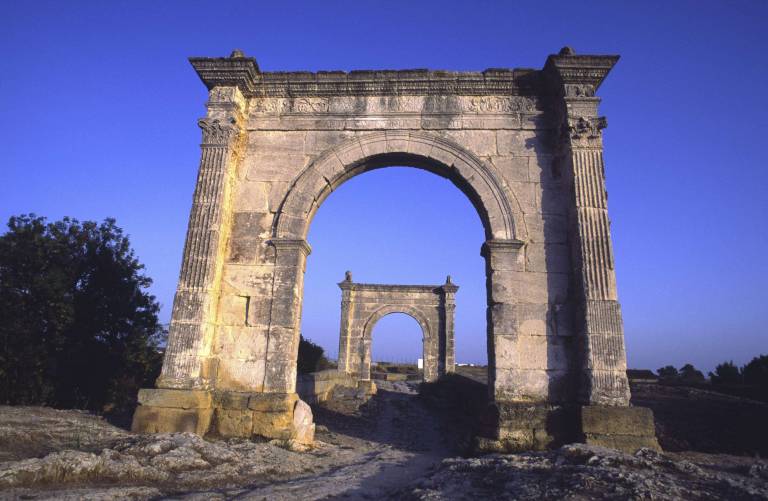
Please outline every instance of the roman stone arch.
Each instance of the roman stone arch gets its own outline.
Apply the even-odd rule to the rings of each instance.
[[[455,297],[458,287],[451,282],[450,275],[442,285],[399,285],[354,283],[351,274],[347,272],[345,280],[338,284],[342,291],[338,369],[362,381],[370,381],[372,357],[371,351],[373,330],[377,322],[386,315],[394,313],[404,313],[415,319],[422,329],[423,337],[424,381],[433,383],[441,376],[454,371],[455,365],[454,325]]]
[[[650,412],[630,407],[622,319],[617,293],[605,186],[602,133],[606,125],[596,92],[619,56],[576,55],[568,48],[548,57],[542,69],[490,69],[480,72],[415,70],[332,72],[266,72],[238,50],[229,57],[189,59],[208,90],[207,114],[198,122],[202,132],[201,156],[162,371],[155,388],[140,390],[133,430],[214,432],[224,436],[260,436],[312,441],[307,407],[296,395],[296,369],[305,267],[311,248],[305,237],[313,215],[325,198],[344,181],[367,170],[396,165],[418,167],[448,178],[471,199],[482,221],[487,239],[480,250],[486,262],[488,375],[489,406],[478,443],[485,448],[521,449],[546,447],[571,439],[603,444],[655,444]],[[632,426],[604,423],[615,418]]]

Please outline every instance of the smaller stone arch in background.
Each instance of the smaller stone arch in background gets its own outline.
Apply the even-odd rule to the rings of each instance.
[[[444,285],[400,285],[356,283],[352,281],[351,273],[347,271],[345,280],[339,283],[342,293],[338,369],[364,382],[369,382],[371,378],[371,346],[373,327],[383,317],[392,313],[404,313],[414,318],[419,324],[423,332],[424,378],[426,382],[436,381],[439,377],[455,370],[454,320],[455,308],[455,295],[458,289],[448,276]]]

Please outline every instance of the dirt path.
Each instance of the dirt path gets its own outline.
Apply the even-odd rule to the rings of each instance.
[[[368,404],[362,415],[352,417],[345,420],[331,414],[317,416],[329,430],[319,433],[319,439],[354,448],[358,455],[351,464],[337,468],[331,471],[256,488],[221,493],[222,497],[238,499],[380,499],[422,477],[443,459],[453,452],[443,432],[444,428],[439,415],[418,399],[411,385],[381,383],[379,392]]]

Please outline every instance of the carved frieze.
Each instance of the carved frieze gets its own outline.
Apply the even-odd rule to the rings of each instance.
[[[438,101],[425,96],[383,96],[355,97],[345,97],[255,98],[251,99],[251,112],[258,115],[311,114],[375,115],[398,114],[443,114],[447,113],[492,114],[537,113],[540,109],[537,98],[518,96],[456,96]]]
[[[495,96],[477,96],[462,99],[464,111],[475,113],[500,113],[523,112],[534,112],[537,108],[537,102],[532,98],[517,96],[507,96],[503,97]]]

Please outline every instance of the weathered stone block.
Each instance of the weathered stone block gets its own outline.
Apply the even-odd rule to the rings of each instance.
[[[534,243],[563,244],[568,242],[568,223],[567,216],[562,214],[530,214],[525,214],[525,222],[528,232],[529,241]]]
[[[536,131],[524,130],[496,130],[498,154],[503,155],[534,155],[539,151],[545,151],[546,147],[543,140]]]
[[[145,406],[184,409],[206,409],[211,407],[212,401],[212,397],[211,392],[204,390],[198,390],[156,389],[140,389],[138,395],[138,400],[139,404]]]
[[[656,438],[653,414],[650,409],[641,407],[583,406],[580,410],[580,425],[582,438],[586,443],[614,448],[632,453],[643,446],[656,450],[661,450]]]
[[[248,154],[256,156],[267,155],[303,155],[305,151],[305,141],[306,133],[303,131],[263,131],[253,132],[249,134],[248,147]]]
[[[240,182],[236,193],[234,209],[239,212],[252,212],[269,213],[269,194],[271,187],[270,183],[261,181],[257,182],[244,180]]]
[[[265,366],[264,355],[259,358],[243,359],[220,356],[221,361],[218,366],[216,384],[218,389],[232,391],[239,391],[243,392],[258,391],[262,390],[262,382],[264,378]]]
[[[298,400],[293,411],[293,425],[291,438],[299,444],[308,445],[312,445],[314,438],[315,428],[312,411],[309,405],[301,400]]]
[[[261,412],[265,412],[282,413],[292,411],[298,399],[297,393],[289,393],[285,394],[279,393],[260,393],[258,394],[252,394],[249,401],[248,407],[253,410]]]
[[[291,439],[293,434],[293,407],[289,411],[277,412],[253,411],[253,421],[252,434],[268,438],[287,440]]]
[[[266,212],[234,212],[233,217],[231,239],[264,239],[269,237],[273,220],[273,215]]]
[[[229,410],[220,408],[215,410],[214,425],[214,432],[224,437],[231,437],[250,438],[253,433],[253,411],[249,410]]]
[[[207,433],[211,423],[212,409],[206,409],[196,408],[186,409],[140,405],[135,409],[131,430],[135,433],[157,433],[186,432],[195,433],[202,436]]]
[[[526,271],[560,273],[569,273],[571,269],[570,250],[569,246],[562,244],[553,244],[529,243],[526,247],[525,251],[526,261]]]
[[[473,130],[457,130],[455,131],[447,131],[446,136],[455,142],[466,147],[476,155],[483,157],[497,155],[496,134],[494,131]]]
[[[253,155],[247,158],[245,164],[246,179],[250,181],[290,181],[294,176],[305,168],[308,162],[309,158],[303,154],[281,154],[277,155],[273,154]]]
[[[491,158],[492,164],[500,171],[503,178],[508,182],[516,182],[527,183],[530,181],[529,176],[529,157],[523,157],[497,156]]]
[[[305,153],[311,155],[320,155],[354,137],[358,133],[350,131],[336,132],[338,131],[307,131],[305,142]]]
[[[226,410],[247,410],[249,402],[252,393],[246,392],[224,391],[218,391],[214,393],[214,399],[215,407]]]
[[[534,449],[541,450],[559,446],[577,439],[575,413],[572,407],[541,404],[537,405],[503,401],[498,401],[489,405],[480,419],[480,432],[475,443],[475,448],[483,452],[516,452]]]
[[[509,181],[508,184],[513,196],[523,213],[539,213],[537,194],[538,189],[536,183],[526,182]]]
[[[247,307],[250,301],[249,297],[245,296],[231,295],[222,295],[220,302],[220,314],[221,324],[227,326],[242,326],[246,325],[247,319]]]
[[[363,381],[358,381],[357,385],[358,389],[364,392],[368,395],[373,395],[377,393],[377,387],[372,380],[361,380]]]

